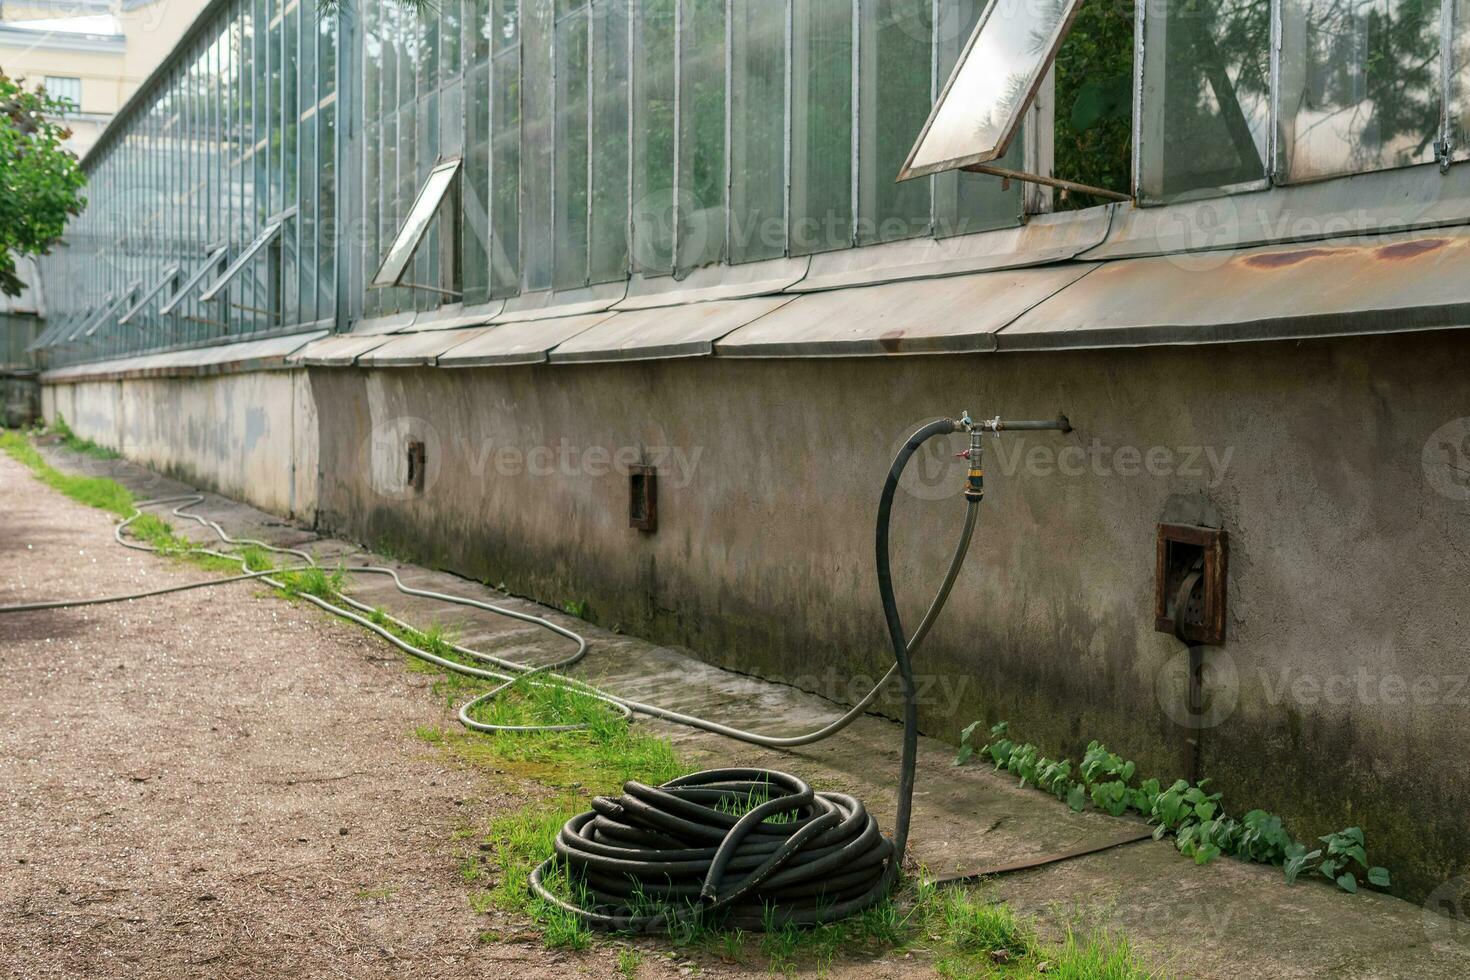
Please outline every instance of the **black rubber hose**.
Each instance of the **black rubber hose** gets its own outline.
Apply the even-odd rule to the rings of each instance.
[[[895,660],[899,669],[904,708],[899,790],[893,837],[897,858],[889,872],[889,878],[895,881],[904,856],[909,828],[916,771],[918,728],[916,689],[908,647],[896,601],[891,573],[889,549],[890,523],[893,501],[902,475],[914,453],[931,438],[956,432],[959,426],[953,419],[940,419],[927,424],[911,435],[894,459],[880,497],[875,532],[878,588]]]
[[[719,769],[689,775],[655,788],[630,780],[619,798],[596,797],[592,810],[572,818],[557,835],[554,854],[532,873],[529,885],[538,897],[597,928],[627,932],[662,931],[694,918],[756,931],[790,923],[809,925],[846,918],[883,900],[899,879],[910,822],[917,755],[917,705],[909,642],[904,634],[893,591],[888,544],[891,510],[898,483],[912,456],[929,438],[958,431],[954,420],[938,420],[914,432],[894,460],[881,494],[876,529],[878,583],[904,699],[904,730],[897,814],[892,840],[882,835],[874,818],[857,799],[840,793],[817,793],[797,777],[768,769]],[[971,500],[963,541],[967,543],[978,500]],[[953,566],[939,602],[952,582]]]

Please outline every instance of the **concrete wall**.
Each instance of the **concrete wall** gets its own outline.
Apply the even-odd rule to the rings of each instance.
[[[1159,521],[1222,525],[1230,534],[1228,645],[1208,653],[1211,726],[1202,732],[1202,766],[1237,815],[1257,806],[1280,812],[1303,839],[1361,822],[1376,860],[1395,868],[1399,890],[1418,896],[1470,866],[1469,788],[1464,584],[1470,577],[1470,350],[1453,334],[1288,344],[964,357],[739,362],[717,360],[475,370],[314,370],[311,385],[323,420],[319,523],[334,531],[556,603],[585,600],[595,621],[692,649],[709,660],[852,700],[888,666],[873,567],[873,518],[882,477],[901,437],[926,418],[968,410],[1017,417],[1071,416],[1075,434],[1007,435],[987,459],[989,493],[969,564],[921,657],[924,728],[952,740],[969,721],[1010,719],[1016,735],[1075,757],[1095,737],[1163,778],[1187,773],[1184,648],[1153,628],[1155,536]],[[930,455],[896,508],[896,571],[911,628],[941,575],[962,514],[957,440]],[[615,462],[640,457],[661,467],[658,532],[629,529],[627,479]],[[422,495],[403,485],[409,439],[426,442],[429,478]]]
[[[304,372],[279,370],[192,378],[158,378],[94,381],[46,386],[42,410],[50,423],[62,416],[74,432],[163,472],[281,514],[313,519],[316,503],[318,424],[309,381]]]

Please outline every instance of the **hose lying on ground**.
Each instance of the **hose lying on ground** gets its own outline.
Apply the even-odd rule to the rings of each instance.
[[[655,788],[629,781],[620,799],[596,798],[593,810],[571,819],[557,838],[556,853],[531,874],[533,892],[597,928],[654,932],[693,916],[714,916],[739,928],[760,929],[775,923],[813,924],[843,918],[881,901],[896,883],[906,849],[917,755],[917,709],[911,658],[942,609],[965,558],[978,515],[977,499],[970,498],[959,541],[938,593],[911,638],[905,636],[895,601],[888,556],[889,519],[898,482],[912,456],[928,439],[958,431],[954,420],[930,422],[912,435],[893,462],[880,499],[876,535],[879,590],[894,652],[894,665],[861,701],[828,725],[798,736],[767,736],[615,695],[563,673],[586,657],[588,643],[580,634],[540,617],[467,597],[409,587],[393,569],[376,566],[346,566],[347,574],[389,576],[400,593],[478,609],[537,625],[575,643],[573,654],[537,667],[450,643],[453,652],[485,666],[470,666],[424,650],[383,625],[411,632],[415,628],[338,591],[330,599],[304,591],[298,595],[327,612],[367,628],[406,653],[454,673],[499,684],[461,706],[457,717],[465,727],[482,732],[562,732],[586,729],[587,724],[498,726],[472,716],[517,683],[566,688],[601,701],[629,718],[635,712],[767,748],[792,748],[830,738],[859,718],[897,673],[904,698],[903,745],[897,815],[892,841],[881,835],[876,821],[855,798],[837,793],[817,793],[794,776],[772,770],[724,769],[692,774]],[[252,572],[244,556],[201,547],[183,551],[240,562],[245,574],[121,596],[0,606],[0,614],[113,603],[252,579],[286,589],[282,574],[320,567],[308,552],[230,536],[218,523],[188,511],[205,499],[193,494],[140,502],[113,534],[120,544],[138,550],[159,550],[122,533],[149,507],[176,503],[172,515],[200,523],[226,545],[249,546],[300,559],[299,565]],[[573,902],[556,894],[551,879],[568,871]]]

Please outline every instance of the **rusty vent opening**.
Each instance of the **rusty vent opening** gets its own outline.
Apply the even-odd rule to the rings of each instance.
[[[1157,631],[1174,634],[1190,644],[1219,645],[1224,643],[1226,627],[1226,578],[1227,536],[1224,530],[1190,525],[1159,524],[1157,538],[1155,613]]]
[[[406,487],[417,493],[423,493],[425,486],[426,462],[426,451],[424,441],[412,440],[408,443],[407,452],[407,474]]]
[[[646,532],[657,531],[657,472],[652,466],[633,466],[629,472],[629,513],[630,527]]]

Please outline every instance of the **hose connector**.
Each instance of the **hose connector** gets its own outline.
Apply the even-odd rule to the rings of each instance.
[[[984,499],[983,442],[983,429],[975,425],[969,428],[970,446],[966,456],[969,462],[966,485],[964,495],[967,501],[978,503]]]

